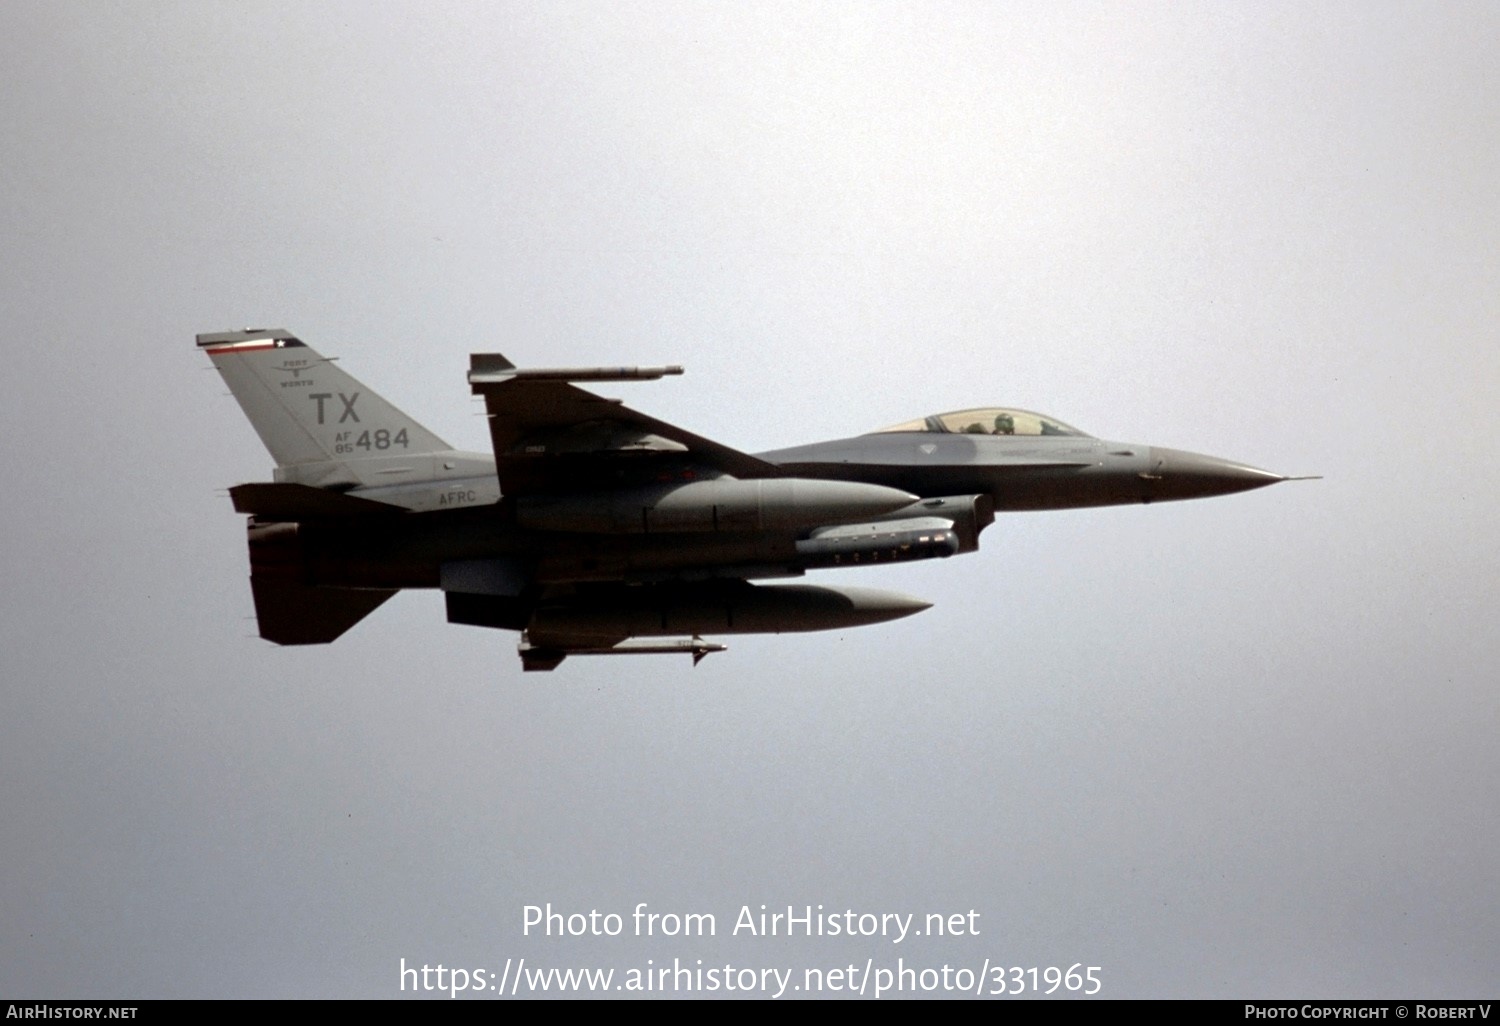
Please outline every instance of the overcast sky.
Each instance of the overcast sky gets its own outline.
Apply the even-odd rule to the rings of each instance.
[[[0,294],[8,369],[0,378],[0,821],[0,995],[11,997],[398,997],[400,965],[644,968],[672,962],[753,968],[1099,966],[1106,997],[1493,997],[1500,949],[1497,467],[1500,294],[1500,9],[1490,3],[1153,4],[9,3],[0,6]],[[809,578],[923,595],[934,608],[894,624],[821,634],[739,638],[694,670],[684,658],[571,659],[553,674],[521,674],[513,634],[446,624],[437,593],[403,593],[331,647],[283,650],[256,638],[241,520],[223,489],[269,476],[271,462],[192,336],[249,325],[284,325],[459,447],[486,450],[489,439],[463,379],[470,351],[501,351],[520,364],[685,363],[686,377],[601,389],[690,430],[751,452],[841,436],[937,411],[1002,403],[1043,410],[1100,437],[1200,451],[1321,480],[1195,503],[1002,516],[962,559]],[[740,908],[977,915],[977,937],[765,938],[730,933]],[[523,934],[524,906],[626,914],[625,936],[549,938]],[[654,911],[715,914],[715,938],[635,938],[627,914],[641,901]]]

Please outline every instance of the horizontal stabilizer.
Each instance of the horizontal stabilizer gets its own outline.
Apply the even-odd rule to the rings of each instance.
[[[294,483],[251,483],[231,487],[230,492],[236,512],[254,515],[263,519],[291,521],[316,518],[405,513],[405,508],[325,489]]]
[[[395,594],[396,590],[377,590],[317,587],[252,574],[251,584],[261,637],[282,645],[299,645],[329,643],[339,637]]]

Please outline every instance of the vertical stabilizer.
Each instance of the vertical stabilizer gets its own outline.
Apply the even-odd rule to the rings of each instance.
[[[434,476],[432,456],[453,451],[444,441],[284,329],[198,334],[197,343],[210,357],[277,464],[276,480],[341,489],[397,484]]]

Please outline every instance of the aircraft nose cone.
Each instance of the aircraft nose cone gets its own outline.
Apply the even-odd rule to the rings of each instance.
[[[1243,464],[1210,456],[1180,450],[1152,447],[1149,470],[1142,474],[1149,500],[1156,501],[1198,498],[1229,494],[1254,489],[1285,480],[1281,475]]]

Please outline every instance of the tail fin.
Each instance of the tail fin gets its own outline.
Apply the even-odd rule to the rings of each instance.
[[[252,330],[196,335],[197,345],[208,354],[277,464],[276,480],[337,489],[396,484],[410,476],[431,476],[431,462],[419,458],[453,451],[448,444],[284,329]]]

